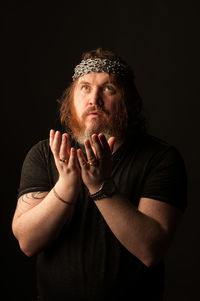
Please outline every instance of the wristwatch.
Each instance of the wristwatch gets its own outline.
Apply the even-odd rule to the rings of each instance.
[[[95,193],[94,194],[90,194],[90,198],[94,201],[113,196],[117,189],[117,188],[112,178],[108,178],[110,179],[105,180],[98,191]]]

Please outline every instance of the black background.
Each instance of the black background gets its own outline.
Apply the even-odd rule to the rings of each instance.
[[[5,300],[31,300],[35,290],[34,258],[27,258],[21,252],[16,241],[11,232],[11,221],[15,208],[21,168],[25,155],[33,144],[48,137],[50,128],[59,129],[57,100],[71,80],[74,66],[79,63],[82,52],[101,46],[115,51],[135,69],[136,84],[144,102],[145,113],[149,122],[149,132],[176,146],[184,158],[188,174],[189,191],[188,196],[188,205],[174,242],[167,255],[166,286],[165,301],[175,301],[197,300],[199,295],[199,225],[199,131],[199,111],[200,107],[197,92],[199,74],[197,64],[197,45],[198,29],[197,25],[198,11],[191,2],[158,0],[154,1],[107,1],[76,1],[43,5],[32,2],[9,1],[1,5],[1,17],[3,21],[1,38],[3,91],[1,105],[1,151],[2,183],[1,216],[1,282],[3,286],[1,292]]]

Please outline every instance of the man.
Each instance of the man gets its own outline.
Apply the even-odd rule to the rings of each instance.
[[[61,119],[67,133],[62,134],[51,129],[49,140],[41,141],[30,150],[23,165],[17,208],[13,220],[13,231],[23,252],[29,256],[37,254],[37,273],[39,297],[41,301],[85,300],[162,300],[164,279],[163,258],[172,241],[176,229],[186,205],[186,178],[183,160],[175,148],[160,140],[147,134],[141,112],[142,108],[141,101],[134,84],[132,71],[128,65],[112,52],[98,49],[85,53],[81,63],[76,66],[72,84],[63,95],[60,109]]]

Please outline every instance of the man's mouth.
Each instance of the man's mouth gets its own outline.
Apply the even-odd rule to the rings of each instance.
[[[88,117],[92,118],[96,118],[99,119],[108,115],[102,108],[89,108],[89,109],[85,111],[85,112],[82,116],[82,118],[83,120]]]
[[[98,111],[92,111],[88,113],[87,116],[95,117],[99,117],[102,116],[102,112]]]
[[[101,115],[103,113],[99,111],[91,111],[93,112],[89,112],[88,115]]]

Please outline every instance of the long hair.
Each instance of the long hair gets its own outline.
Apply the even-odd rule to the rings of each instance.
[[[142,112],[142,100],[135,86],[133,72],[132,75],[124,78],[118,75],[114,74],[112,75],[114,78],[118,86],[121,90],[122,96],[123,101],[125,106],[127,118],[126,119],[126,123],[125,127],[129,130],[138,129],[144,131],[146,128],[146,124],[145,119]],[[76,84],[77,80],[73,81],[69,87],[65,90],[60,100],[60,119],[61,123],[68,132],[71,133],[70,124],[69,126],[71,115],[71,107],[73,99],[74,91]],[[112,60],[118,60],[123,63],[126,63],[122,59],[113,52],[109,50],[103,50],[102,48],[99,48],[83,53],[82,58],[83,60],[101,58],[106,58]]]

